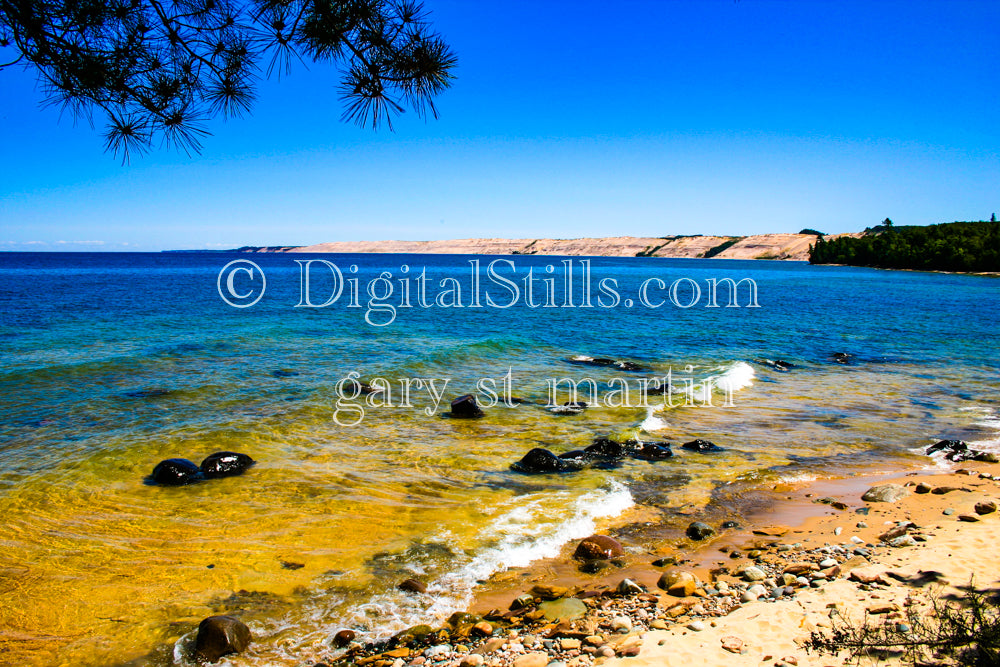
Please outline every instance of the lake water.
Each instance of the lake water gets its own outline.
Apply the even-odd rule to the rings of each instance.
[[[997,321],[1000,281],[987,277],[886,271],[762,261],[396,255],[80,254],[0,254],[0,541],[0,652],[22,665],[174,664],[201,617],[239,610],[255,632],[255,644],[234,665],[302,664],[334,655],[328,640],[342,627],[376,638],[466,605],[477,582],[502,569],[556,554],[569,541],[626,520],[637,507],[655,507],[668,524],[711,504],[714,489],[736,482],[749,487],[888,467],[944,465],[920,451],[940,438],[960,438],[999,452]],[[617,469],[590,469],[564,475],[523,475],[508,468],[534,446],[560,453],[584,447],[598,436],[675,442],[706,438],[726,450],[709,456],[674,448],[674,458],[656,463],[628,459]],[[178,487],[151,486],[145,480],[159,460],[181,456],[195,462],[220,449],[245,452],[259,462],[246,475]],[[550,384],[564,378],[598,383],[597,403],[578,414],[557,414],[547,407]],[[476,390],[485,404],[505,380],[525,404],[486,406],[483,419],[448,419],[449,400]],[[669,376],[676,392],[639,401],[639,380]],[[383,377],[392,391],[353,399],[352,372],[368,383]],[[575,356],[635,362],[641,371],[570,363]],[[414,597],[394,588],[408,576],[429,581],[431,594]],[[754,281],[758,308],[751,305],[751,281],[740,283],[732,308],[726,279]]]

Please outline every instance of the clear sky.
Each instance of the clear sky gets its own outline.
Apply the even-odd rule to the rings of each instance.
[[[367,131],[341,122],[335,72],[315,66],[263,85],[251,117],[211,123],[202,154],[192,157],[164,148],[124,166],[103,150],[101,131],[44,107],[30,71],[0,71],[0,146],[4,164],[0,186],[0,250],[146,250],[306,244],[338,240],[704,234],[794,233],[807,226],[828,233],[857,231],[891,217],[897,225],[983,219],[1000,212],[1000,2],[993,0],[822,2],[765,1],[425,0],[433,21],[460,57],[453,88],[438,99],[441,119],[425,122],[409,112],[396,122],[396,133]]]

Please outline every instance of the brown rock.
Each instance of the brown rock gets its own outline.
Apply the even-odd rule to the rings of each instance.
[[[980,520],[977,516],[963,514],[958,516],[958,521],[969,522],[979,522]]]
[[[490,636],[493,632],[493,626],[489,623],[484,621],[475,624],[472,629],[472,634],[477,634],[481,636]]]
[[[410,578],[412,579],[407,579],[401,582],[397,585],[397,589],[403,591],[421,594],[426,593],[427,589],[426,584],[418,580]]]
[[[875,615],[880,614],[887,614],[895,611],[899,611],[900,607],[896,604],[892,603],[887,603],[885,604],[880,604],[872,606],[867,609],[867,613]]]
[[[567,596],[569,592],[569,589],[565,587],[553,585],[536,585],[531,590],[531,594],[544,600],[553,600]]]
[[[355,639],[357,635],[355,631],[347,629],[345,629],[336,633],[333,639],[333,645],[337,648],[341,648],[347,645]]]
[[[909,524],[908,525],[895,526],[880,535],[879,534],[879,539],[884,542],[888,542],[890,540],[907,534],[910,528]]]
[[[980,502],[975,505],[975,512],[980,515],[984,515],[996,512],[997,510],[997,504],[992,501],[983,501],[985,502]]]
[[[664,573],[660,578],[657,585],[662,589],[667,591],[671,595],[677,597],[685,597],[692,596],[699,585],[697,578],[690,572],[679,570],[673,570]]]
[[[856,582],[866,584],[875,584],[888,585],[888,582],[878,573],[870,570],[856,569],[850,573],[849,579]]]
[[[515,659],[513,663],[514,667],[546,667],[549,661],[548,653],[535,652],[526,654]]]
[[[474,654],[481,655],[488,654],[500,649],[505,642],[504,638],[495,637],[488,640],[471,652]]]
[[[565,638],[560,641],[560,645],[563,650],[576,650],[580,649],[582,644],[581,641],[582,640],[570,638]]]
[[[195,654],[196,660],[204,662],[214,662],[223,656],[234,653],[240,653],[248,647],[252,639],[248,626],[238,619],[231,616],[220,615],[206,618],[199,625],[195,648]]]
[[[931,492],[932,488],[929,484],[922,482],[917,484],[914,489],[915,493],[920,494],[926,494]]]
[[[800,562],[798,563],[791,563],[784,568],[783,573],[786,574],[793,574],[797,575],[817,571],[821,568],[816,563],[806,562]]]
[[[618,557],[625,555],[624,549],[618,541],[608,536],[602,535],[592,535],[579,543],[574,553],[574,558],[581,560],[607,559]]]
[[[729,636],[721,638],[722,648],[732,653],[737,654],[741,653],[745,645],[742,639],[734,636]]]
[[[938,495],[943,495],[955,491],[962,490],[958,487],[942,486],[941,487],[937,487],[932,490],[932,493]]]
[[[410,656],[411,652],[409,648],[402,647],[392,650],[384,652],[382,655],[389,657],[396,658],[407,658]]]

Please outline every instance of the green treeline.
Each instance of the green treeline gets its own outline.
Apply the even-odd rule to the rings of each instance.
[[[820,237],[810,249],[810,264],[840,264],[881,268],[975,272],[1000,271],[1000,222],[990,221],[947,223],[925,226],[880,226],[868,231],[860,238],[842,237],[827,241]]]

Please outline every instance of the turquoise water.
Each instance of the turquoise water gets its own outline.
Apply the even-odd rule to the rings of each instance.
[[[558,551],[568,541],[653,508],[668,523],[709,503],[717,485],[837,476],[882,465],[941,465],[918,450],[942,437],[959,437],[998,450],[996,314],[1000,305],[1000,282],[988,277],[884,271],[763,261],[441,256],[168,254],[0,254],[0,493],[5,561],[0,567],[0,638],[21,664],[122,664],[145,656],[153,665],[175,662],[201,617],[220,610],[241,610],[258,638],[252,650],[233,664],[296,664],[333,655],[328,639],[343,626],[374,638],[465,605],[479,579]],[[630,460],[616,469],[534,477],[512,473],[508,466],[534,446],[562,452],[583,447],[599,435],[673,441],[709,438],[727,450],[711,457],[677,449],[674,459],[654,464]],[[223,449],[247,452],[260,463],[244,476],[171,489],[143,483],[157,461],[170,457],[200,458]],[[342,296],[327,308],[300,307],[302,282],[297,260],[324,259],[342,271]],[[444,418],[449,400],[509,375],[513,394],[530,403],[487,408],[482,420]],[[222,301],[228,285],[219,271],[232,260],[252,260],[267,277],[266,292],[252,307],[234,308]],[[589,378],[600,383],[599,404],[575,416],[549,411],[547,381]],[[342,382],[352,371],[367,382],[381,376],[392,385],[392,407],[352,399]],[[637,406],[637,380],[672,374],[675,407]],[[759,307],[750,308],[747,282],[731,308],[721,287],[716,308],[708,307],[709,281],[753,279]],[[326,265],[312,265],[310,300],[322,304],[336,286]],[[631,361],[644,367],[641,373],[567,363],[579,356]],[[415,597],[395,592],[395,583],[411,575],[429,580],[431,595]],[[632,408],[607,399],[612,378],[630,383]],[[245,273],[233,277],[236,294],[260,286]],[[536,306],[529,306],[524,281],[530,268]],[[404,380],[411,385],[411,407],[399,406]],[[394,293],[384,300],[386,281],[369,283],[385,271]],[[420,273],[425,274],[427,308],[420,305]],[[780,359],[795,366],[785,373],[766,362]],[[357,307],[350,307],[352,279],[358,279]],[[436,398],[415,380],[435,380]],[[845,365],[831,358],[834,351],[851,355]]]

